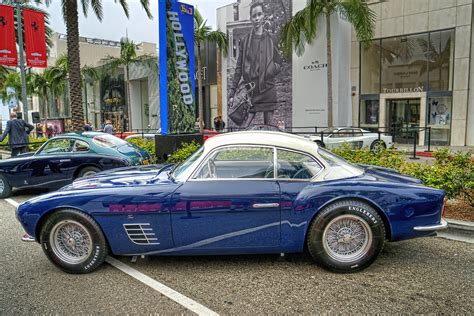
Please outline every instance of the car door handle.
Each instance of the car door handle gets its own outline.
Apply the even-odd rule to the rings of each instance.
[[[275,208],[279,207],[279,203],[256,203],[251,206],[254,208]]]
[[[62,163],[67,162],[71,162],[71,159],[60,159],[59,162]]]

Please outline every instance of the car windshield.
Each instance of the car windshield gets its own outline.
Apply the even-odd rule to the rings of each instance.
[[[342,158],[322,148],[318,148],[318,153],[326,162],[330,166],[329,171],[324,178],[326,180],[332,180],[346,178],[360,175],[363,173],[363,169],[356,166],[348,162]]]
[[[177,179],[178,178],[186,173],[186,171],[189,171],[190,169],[194,164],[201,156],[204,150],[204,147],[201,147],[201,148],[191,155],[190,157],[180,164],[176,166],[173,172],[173,178]]]
[[[98,135],[93,137],[93,142],[97,145],[103,147],[110,148],[119,147],[128,144],[127,142],[119,138],[112,135],[106,134],[101,134],[103,135]]]

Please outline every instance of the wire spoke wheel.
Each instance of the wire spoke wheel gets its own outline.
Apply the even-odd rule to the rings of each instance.
[[[365,256],[371,247],[373,239],[372,231],[368,223],[357,215],[346,214],[334,218],[324,229],[322,241],[325,252],[333,259],[340,262],[351,262],[356,261]]]
[[[56,256],[66,263],[71,264],[78,264],[87,260],[90,256],[92,252],[92,248],[93,244],[91,235],[87,228],[79,222],[70,220],[64,220],[57,223],[53,228],[50,235],[50,244],[52,249]]]

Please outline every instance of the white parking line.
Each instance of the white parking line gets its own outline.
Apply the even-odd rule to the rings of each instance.
[[[218,315],[217,313],[189,298],[159,282],[132,268],[118,260],[109,256],[106,258],[106,262],[118,269],[150,287],[191,311],[199,315]]]
[[[136,270],[116,259],[108,256],[105,261],[114,267],[118,269],[155,290],[191,311],[199,315],[220,315],[213,311],[193,300],[174,290],[159,282]],[[20,204],[14,200],[9,198],[4,200],[16,208]]]
[[[9,198],[8,198],[4,200],[16,208],[19,204],[19,203]]]

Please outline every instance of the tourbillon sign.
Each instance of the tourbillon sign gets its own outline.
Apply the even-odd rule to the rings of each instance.
[[[159,54],[160,72],[160,98],[161,134],[189,132],[193,130],[195,122],[195,100],[194,93],[195,89],[194,72],[194,7],[189,5],[177,2],[173,0],[159,0],[159,42],[160,52],[167,52]]]
[[[411,93],[422,92],[424,91],[424,87],[422,86],[418,86],[420,87],[404,88],[383,88],[383,93]]]

